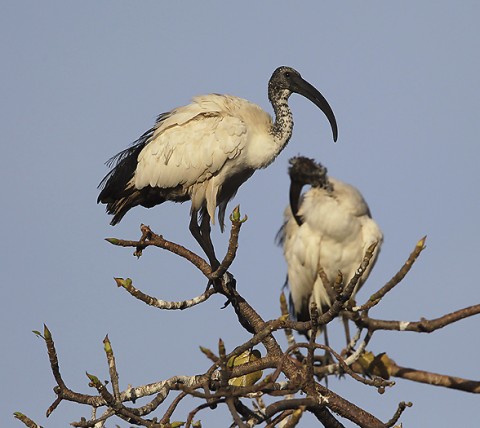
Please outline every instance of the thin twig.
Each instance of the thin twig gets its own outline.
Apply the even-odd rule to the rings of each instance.
[[[340,423],[331,413],[327,408],[323,407],[319,408],[315,407],[311,409],[309,409],[317,418],[324,426],[326,428],[345,428],[343,424]]]
[[[121,402],[117,402],[114,396],[109,392],[104,384],[95,376],[91,374],[87,373],[87,377],[88,377],[90,381],[90,385],[96,388],[99,393],[105,401],[109,408],[113,410],[117,416],[126,421],[130,423],[135,423],[139,425],[146,426],[150,426],[150,421],[145,420],[136,414],[126,407],[121,404]]]
[[[170,421],[171,417],[176,409],[181,400],[188,396],[185,392],[181,392],[181,393],[177,395],[170,405],[162,418],[160,422],[162,424],[166,424]]]
[[[331,348],[325,345],[316,343],[297,343],[296,346],[311,349],[321,349],[334,355],[338,362],[339,363],[323,367],[319,367],[315,372],[316,375],[324,375],[328,373],[338,372],[338,368],[340,367],[350,376],[361,383],[379,388],[379,387],[392,386],[395,382],[390,382],[379,377],[372,377],[372,379],[367,379],[360,376],[351,369],[350,365],[356,360],[350,356],[351,360],[345,359]]]
[[[118,287],[122,287],[134,297],[150,306],[165,310],[183,310],[199,304],[205,301],[218,291],[210,288],[200,295],[188,300],[180,301],[167,301],[152,297],[133,286],[132,280],[129,278],[125,279],[121,278],[114,278],[115,281]]]
[[[315,390],[314,386],[315,382],[314,377],[314,352],[316,348],[315,338],[316,338],[319,327],[317,320],[318,320],[319,315],[316,303],[312,302],[310,305],[310,316],[312,323],[312,328],[310,332],[309,344],[307,348],[306,367],[305,374],[306,372],[306,383],[309,384],[309,390]]]
[[[393,427],[407,407],[411,407],[413,403],[409,402],[403,402],[403,401],[399,403],[397,410],[390,420],[384,424],[388,428]]]
[[[387,282],[384,286],[370,297],[367,303],[358,308],[354,308],[354,310],[359,311],[363,311],[368,310],[377,305],[384,296],[392,289],[403,280],[403,279],[410,270],[418,257],[425,247],[426,236],[418,241],[414,249],[407,260],[397,273],[393,276],[391,280]]]
[[[103,342],[105,351],[107,358],[109,367],[110,379],[112,384],[113,394],[116,404],[121,403],[119,385],[119,377],[116,368],[115,358],[111,344],[107,334]]]
[[[435,319],[428,320],[423,318],[419,321],[391,321],[375,319],[366,316],[362,316],[359,318],[354,320],[358,327],[366,328],[370,331],[383,330],[410,331],[422,333],[430,333],[465,318],[480,314],[480,303],[469,307],[458,310]]]
[[[189,413],[187,419],[185,423],[185,428],[189,428],[191,426],[193,419],[195,416],[199,411],[210,407],[210,404],[205,403],[198,406]],[[215,401],[215,405],[226,402],[225,401],[225,399],[220,399]]]
[[[285,295],[282,290],[280,297],[280,308],[282,316],[281,320],[289,320],[290,316]],[[284,331],[287,341],[289,347],[293,346],[297,343],[293,335],[293,332],[291,328],[285,327]],[[295,348],[294,353],[295,357],[300,361],[303,360],[303,356],[298,350],[298,348]]]
[[[248,427],[242,420],[236,409],[235,405],[235,401],[236,399],[231,396],[227,396],[226,399],[226,403],[232,417],[235,422],[237,427],[242,428],[248,428]]]
[[[243,223],[249,218],[246,216],[242,219],[240,219],[240,213],[239,206],[236,206],[231,214],[230,218],[232,225],[231,229],[230,234],[229,242],[226,254],[220,265],[209,277],[209,279],[214,280],[221,278],[228,270],[235,258],[238,247],[238,242],[240,230]]]
[[[167,240],[151,231],[148,226],[141,225],[142,235],[143,240],[136,241],[132,240],[126,240],[114,238],[105,238],[106,241],[116,246],[126,247],[143,248],[153,246],[161,248],[171,252],[180,256],[192,263],[195,266],[206,276],[210,275],[211,271],[210,265],[201,257],[191,251],[180,245]],[[147,239],[143,238],[147,235]]]
[[[373,243],[368,248],[360,265],[351,279],[341,292],[328,310],[317,318],[319,325],[326,325],[333,319],[337,317],[344,307],[345,303],[350,300],[356,288],[358,283],[367,269],[374,253],[377,243]]]
[[[20,421],[26,426],[29,428],[43,428],[25,415],[23,413],[19,412],[15,412],[14,415],[14,417]]]
[[[107,419],[114,415],[116,413],[111,409],[107,409],[104,413],[104,414],[97,418],[97,417],[93,416],[92,419],[87,421],[82,419],[82,421],[76,422],[72,422],[70,425],[74,427],[81,428],[88,428],[95,427],[99,426],[100,423],[104,423]]]
[[[289,417],[294,418],[294,414],[298,412],[295,410],[290,409],[282,412],[277,416],[270,421],[265,427],[266,428],[275,428],[277,427],[288,428],[288,422],[284,422],[283,424],[280,424],[283,420]],[[297,420],[294,419],[293,422],[296,424],[300,418],[299,416]],[[300,411],[300,417],[303,412]],[[296,425],[292,425],[293,428]]]
[[[451,389],[478,394],[480,393],[480,381],[476,381],[448,375],[444,375],[436,373],[399,366],[392,361],[394,364],[388,367],[390,375],[396,377],[431,385],[445,387]]]

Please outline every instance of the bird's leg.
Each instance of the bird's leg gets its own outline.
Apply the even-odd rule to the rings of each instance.
[[[216,257],[210,234],[211,233],[210,218],[209,214],[205,210],[202,214],[200,225],[198,223],[198,212],[192,212],[189,228],[192,234],[202,248],[209,260],[211,267],[213,273],[219,268],[220,263]],[[213,284],[214,289],[226,296],[228,300],[224,304],[223,308],[227,307],[232,302],[231,293],[231,287],[235,288],[236,281],[230,273],[226,272],[223,276],[223,278],[212,279],[208,280],[207,289]],[[224,288],[222,282],[226,283]]]
[[[348,318],[344,316],[342,316],[342,321],[343,321],[346,338],[347,344],[347,350],[349,346],[351,341],[350,330],[349,325]]]
[[[205,211],[202,216],[200,226],[200,230],[203,241],[205,246],[204,250],[206,254],[209,259],[212,270],[213,271],[217,270],[220,265],[220,263],[216,257],[214,248],[213,244],[211,240],[211,236],[210,215]]]
[[[327,365],[332,364],[334,360],[333,359],[332,355],[328,349],[325,353],[325,360],[324,364]],[[324,326],[323,327],[323,332],[325,340],[325,345],[330,348],[329,341],[327,330],[327,325],[326,325]],[[328,380],[328,378],[325,379]]]
[[[206,210],[204,210],[201,216],[201,220],[199,228],[202,243],[199,242],[209,259],[212,270],[213,273],[219,268],[220,263],[216,257],[214,247],[211,238],[210,216]],[[232,292],[231,288],[235,289],[236,282],[233,276],[228,271],[222,277],[215,280],[210,280],[207,286],[213,285],[214,289],[215,289],[227,297],[227,300],[222,308],[227,307],[231,302],[234,306],[232,298]],[[251,332],[253,330],[246,328],[241,319],[240,321],[247,330]],[[235,309],[237,313],[238,316],[238,313],[237,309]]]
[[[210,232],[211,231],[210,224],[210,217],[207,212],[203,214],[200,226],[198,223],[198,212],[194,211],[191,216],[191,220],[189,226],[190,231],[205,253],[208,258],[213,272],[220,266],[220,262],[216,258],[214,249],[213,245],[211,241]]]

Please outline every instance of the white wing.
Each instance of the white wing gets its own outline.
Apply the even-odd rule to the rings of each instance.
[[[221,203],[224,209],[228,200],[217,202],[217,197],[224,183],[228,183],[228,178],[244,170],[244,176],[235,180],[240,186],[252,173],[247,156],[240,156],[247,148],[255,130],[248,121],[256,112],[267,124],[271,117],[254,104],[240,98],[224,95],[211,94],[194,98],[190,105],[173,110],[161,121],[143,150],[139,154],[137,167],[131,184],[139,189],[149,186],[167,189],[179,186],[189,195],[192,202],[192,211],[196,211],[205,205],[213,223],[216,207]],[[228,192],[228,197],[232,197],[237,189]]]
[[[242,120],[226,113],[220,104],[224,97],[214,96],[214,100],[208,100],[211,96],[197,97],[190,105],[176,109],[170,113],[166,119],[162,121],[145,147],[139,155],[137,167],[134,178],[134,185],[138,189],[148,186],[164,188],[172,188],[180,185],[187,187],[206,180],[219,172],[227,160],[236,158],[245,146],[247,137],[247,126]]]

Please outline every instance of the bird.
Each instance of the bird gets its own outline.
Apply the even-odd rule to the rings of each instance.
[[[355,288],[352,297],[356,294],[367,278],[378,256],[383,239],[383,234],[380,228],[372,218],[368,205],[360,192],[353,186],[327,175],[327,169],[322,165],[309,158],[298,156],[290,160],[289,174],[291,179],[290,190],[290,203],[284,211],[284,222],[277,236],[278,243],[282,246],[287,265],[287,281],[290,292],[290,312],[297,321],[307,321],[311,319],[310,304],[315,301],[320,315],[325,312],[333,305],[331,291],[339,271],[343,274],[343,284],[348,284],[359,267],[369,246],[376,242],[375,251],[368,267]],[[307,184],[311,187],[301,196],[302,187]],[[324,284],[323,272],[330,286],[330,290]],[[347,342],[350,340],[346,328]]]
[[[101,191],[96,202],[106,204],[107,213],[113,215],[111,225],[117,224],[129,210],[136,206],[150,208],[168,201],[179,202],[191,201],[189,229],[207,256],[213,269],[219,266],[210,236],[211,229],[210,222],[215,225],[215,212],[217,208],[220,228],[223,233],[226,206],[235,195],[239,187],[258,169],[265,168],[272,163],[289,142],[293,128],[293,117],[287,101],[292,93],[297,93],[307,98],[323,111],[329,121],[335,142],[338,136],[338,129],[335,116],[328,102],[317,89],[301,77],[300,73],[291,67],[281,66],[274,71],[268,83],[268,98],[274,110],[274,118],[259,106],[244,99],[229,95],[212,94],[195,96],[189,104],[159,115],[153,127],[141,135],[133,144],[110,159],[107,164],[111,169],[98,186]]]

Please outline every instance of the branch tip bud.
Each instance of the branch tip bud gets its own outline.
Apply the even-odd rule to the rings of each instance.
[[[112,353],[112,349],[110,339],[109,341],[108,333],[103,340],[104,345],[104,349],[106,353]]]
[[[125,279],[121,278],[114,278],[115,281],[118,287],[123,287],[127,289],[132,285],[132,280],[129,278]]]
[[[238,204],[233,210],[231,216],[230,215],[230,220],[233,222],[239,222],[240,220],[240,207]]]
[[[199,346],[200,351],[205,354],[209,354],[212,352],[209,349],[202,346]]]
[[[226,354],[225,345],[222,339],[220,338],[218,342],[218,346],[220,358],[224,358]]]
[[[91,382],[93,386],[97,386],[101,384],[100,383],[99,379],[95,376],[86,372],[86,376],[88,377]]]
[[[52,338],[51,332],[50,331],[46,325],[45,323],[44,326],[44,338],[47,340],[51,340]]]
[[[425,243],[427,238],[427,235],[426,235],[420,239],[417,243],[416,245],[417,247],[421,247],[422,251],[425,247]]]

